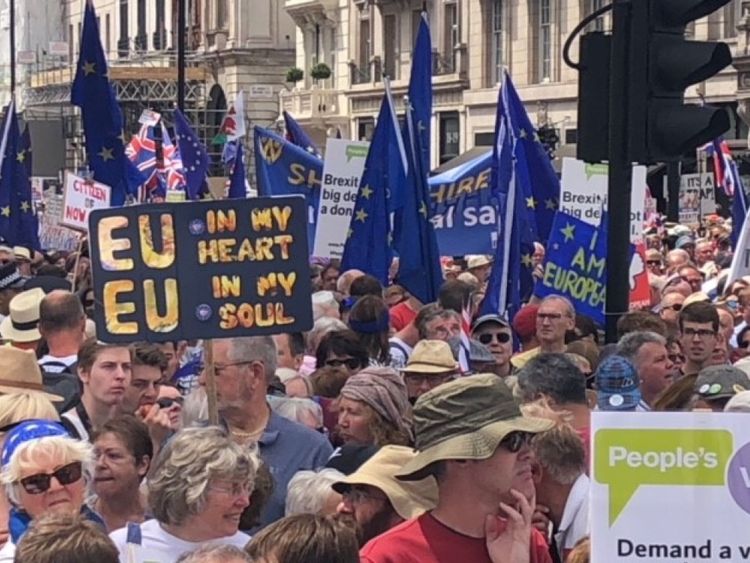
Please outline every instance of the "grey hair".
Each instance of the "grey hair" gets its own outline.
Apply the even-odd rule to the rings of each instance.
[[[318,514],[324,508],[330,494],[334,492],[332,488],[333,484],[341,481],[345,478],[344,474],[334,469],[326,468],[316,472],[307,470],[297,471],[288,484],[285,511],[285,517],[297,514]]]
[[[275,373],[277,364],[277,351],[275,343],[271,336],[253,336],[251,337],[240,337],[230,339],[230,347],[227,358],[230,362],[247,361],[259,361],[263,363],[265,374],[267,381],[271,381]]]
[[[568,311],[568,316],[572,318],[576,316],[574,307],[570,300],[563,296],[554,294],[545,297],[540,301],[539,305],[552,301],[558,301],[564,303]]]
[[[66,436],[47,436],[28,441],[18,446],[0,474],[0,481],[4,486],[6,494],[10,501],[17,506],[22,506],[20,502],[19,488],[24,469],[31,461],[41,455],[56,460],[61,466],[76,462],[82,462],[84,484],[88,485],[92,480],[94,468],[94,462],[93,446],[89,443]]]
[[[344,322],[339,319],[328,317],[321,317],[316,320],[312,329],[306,334],[306,344],[307,352],[314,356],[317,346],[324,335],[330,332],[349,329],[348,327]]]
[[[252,563],[251,557],[244,551],[237,547],[230,545],[207,545],[201,547],[194,551],[183,554],[176,560],[176,563],[234,563],[237,561]]]
[[[666,346],[667,343],[666,338],[652,331],[642,331],[638,332],[632,332],[625,335],[619,342],[615,353],[629,360],[638,368],[636,357],[641,347],[646,344],[650,343],[654,343]]]
[[[532,358],[518,373],[518,385],[522,402],[528,402],[537,400],[543,396],[553,400],[559,405],[568,403],[575,404],[586,404],[586,391],[585,378],[579,368],[563,353],[545,353]]]
[[[181,526],[189,517],[201,513],[206,501],[210,482],[216,478],[247,483],[248,489],[252,490],[260,462],[258,454],[253,450],[241,446],[232,441],[224,429],[217,427],[187,428],[180,431],[167,444],[155,461],[152,475],[148,483],[148,499],[155,518],[161,523]]]
[[[303,424],[302,420],[302,416],[305,412],[309,414],[316,420],[316,428],[323,428],[323,412],[321,406],[310,398],[286,397],[282,397],[275,400],[270,404],[274,411],[280,415],[290,420]]]
[[[326,318],[326,313],[331,309],[335,310],[338,316],[339,308],[339,304],[335,297],[334,293],[331,291],[319,291],[312,294],[313,319],[316,321],[322,318]]]

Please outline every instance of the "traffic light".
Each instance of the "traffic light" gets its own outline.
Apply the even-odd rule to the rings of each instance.
[[[730,128],[729,117],[724,109],[684,103],[684,92],[689,86],[708,79],[733,62],[730,51],[726,43],[685,40],[685,31],[688,24],[715,11],[731,0],[633,0],[630,30],[628,99],[629,103],[629,138],[630,160],[643,163],[678,160],[685,154],[714,139]]]

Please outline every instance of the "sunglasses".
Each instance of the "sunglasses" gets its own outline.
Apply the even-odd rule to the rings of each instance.
[[[676,312],[680,312],[683,306],[682,304],[675,304],[665,307],[666,309],[670,309]]]
[[[348,369],[354,370],[362,367],[360,360],[355,358],[350,358],[348,359],[335,359],[327,360],[325,363],[326,366],[335,367],[340,367],[345,365]]]
[[[743,342],[738,342],[738,348],[746,349],[749,345],[750,347],[750,341],[741,341]]]
[[[34,475],[21,479],[20,483],[26,492],[33,495],[45,493],[50,488],[52,477],[56,478],[59,483],[64,486],[74,483],[81,479],[82,475],[82,462],[73,462],[58,469],[50,474],[43,473]]]
[[[157,405],[162,409],[170,408],[172,406],[176,403],[182,406],[185,400],[182,397],[178,398],[170,398],[164,397],[156,401]]]
[[[675,363],[683,363],[684,361],[684,356],[677,354],[672,354],[668,355],[670,362]]]
[[[510,433],[501,440],[499,446],[511,453],[516,453],[520,451],[522,447],[529,444],[532,434],[526,432],[516,431]]]
[[[648,260],[646,261],[647,265],[656,266],[661,266],[662,263],[661,260]]]
[[[511,339],[510,333],[502,332],[497,333],[485,333],[478,336],[478,341],[484,345],[488,345],[492,342],[493,338],[499,343],[503,344],[508,343]]]

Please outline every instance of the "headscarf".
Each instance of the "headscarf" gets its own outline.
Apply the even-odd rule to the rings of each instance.
[[[402,379],[396,371],[387,367],[368,367],[348,379],[341,391],[340,396],[350,399],[363,402],[370,407],[384,419],[405,433],[413,441],[413,431],[411,409],[405,385]]]

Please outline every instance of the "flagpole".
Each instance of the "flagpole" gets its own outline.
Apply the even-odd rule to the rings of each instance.
[[[180,110],[184,112],[185,108],[185,72],[186,62],[185,58],[186,42],[186,0],[176,0],[178,12],[178,19],[177,24],[178,28],[177,35],[177,105]]]
[[[10,48],[10,88],[11,94],[15,93],[16,83],[16,44],[15,22],[16,18],[15,9],[15,0],[9,0],[9,22],[10,28],[9,32]]]

